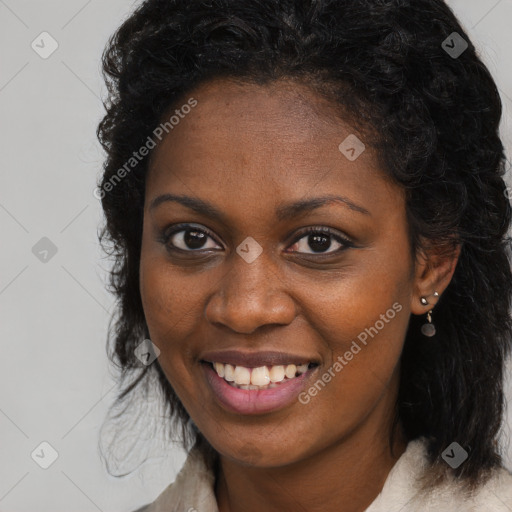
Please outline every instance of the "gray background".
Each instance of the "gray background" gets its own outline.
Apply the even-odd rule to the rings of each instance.
[[[0,221],[2,237],[0,256],[0,335],[3,343],[0,361],[0,511],[17,512],[129,511],[152,500],[172,481],[185,456],[177,446],[151,450],[149,460],[129,476],[119,479],[107,475],[98,453],[98,432],[114,393],[114,383],[105,352],[105,334],[114,299],[104,290],[108,262],[102,258],[96,235],[101,219],[100,203],[92,194],[101,168],[103,155],[94,134],[103,111],[100,99],[106,94],[99,72],[99,58],[108,37],[135,5],[127,0],[46,0],[0,0],[0,77],[1,153]],[[498,83],[504,104],[503,137],[509,156],[512,145],[511,111],[512,107],[512,30],[512,0],[449,0]],[[45,471],[30,456],[43,440],[50,443],[58,453],[58,459]],[[55,255],[49,252],[44,263],[31,250],[45,236],[58,248]],[[30,45],[39,41],[40,53],[51,48],[48,37],[43,46],[39,35],[46,30],[60,47],[47,59],[42,59]],[[507,465],[512,468],[512,453],[509,442],[512,416],[509,410],[503,438],[507,451]],[[510,376],[507,384],[509,401],[512,396]]]

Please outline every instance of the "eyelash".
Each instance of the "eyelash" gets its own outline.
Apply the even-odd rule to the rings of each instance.
[[[330,252],[313,254],[311,253],[297,253],[309,256],[322,257],[326,257],[338,254],[349,248],[355,247],[355,244],[349,239],[342,236],[337,232],[327,227],[311,226],[306,228],[298,234],[290,245],[292,246],[306,236],[312,234],[326,235],[331,237],[343,246],[334,251]],[[220,245],[213,234],[205,227],[200,228],[190,224],[177,224],[171,231],[165,232],[159,241],[166,246],[169,251],[184,253],[200,253],[202,249],[191,250],[186,250],[175,247],[169,244],[171,237],[178,233],[185,231],[192,230],[203,233]]]

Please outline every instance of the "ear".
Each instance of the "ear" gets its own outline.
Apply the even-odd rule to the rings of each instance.
[[[423,247],[417,251],[415,264],[413,293],[411,297],[411,313],[418,315],[422,315],[434,308],[442,294],[449,284],[452,278],[460,255],[461,245],[455,242],[448,246],[444,245],[437,246],[427,242]],[[422,304],[421,299],[423,296],[428,302],[428,304]],[[438,297],[433,293],[437,291]]]

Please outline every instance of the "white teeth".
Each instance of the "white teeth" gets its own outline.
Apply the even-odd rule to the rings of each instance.
[[[270,366],[272,367],[263,366],[256,368],[250,368],[215,362],[213,366],[216,373],[234,386],[243,389],[265,389],[275,387],[285,380],[291,379],[301,375],[308,371],[309,364],[307,363],[297,366],[295,364]]]
[[[225,380],[229,382],[233,382],[235,379],[234,372],[234,368],[231,364],[222,365],[224,366],[224,374],[223,378],[225,378]],[[217,364],[221,364],[223,363],[219,363]]]
[[[285,375],[285,370],[284,366],[280,365],[276,366],[274,366],[271,368],[269,373],[271,382],[275,383],[276,382],[280,382],[284,379]]]
[[[297,373],[300,375],[304,373],[308,370],[308,364],[304,364],[297,367]]]
[[[252,369],[250,378],[253,385],[258,386],[265,386],[269,384],[270,380],[269,371],[266,366],[256,368]]]
[[[251,372],[248,368],[241,366],[236,366],[234,372],[234,382],[239,385],[249,385],[251,382]]]
[[[292,364],[291,364],[286,367],[285,372],[286,377],[291,378],[295,377],[297,370],[297,369],[296,365]]]
[[[225,375],[224,369],[224,365],[220,363],[214,363],[214,367],[218,375],[223,378]]]

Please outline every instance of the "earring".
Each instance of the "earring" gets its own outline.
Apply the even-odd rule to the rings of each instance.
[[[428,337],[432,337],[436,334],[436,330],[435,326],[432,322],[432,310],[430,310],[427,314],[427,323],[423,324],[421,328],[421,331],[424,336]]]
[[[420,299],[421,304],[424,305],[428,305],[429,303],[426,297],[422,296]],[[439,293],[436,291],[434,291],[433,294],[434,297],[439,297]]]

